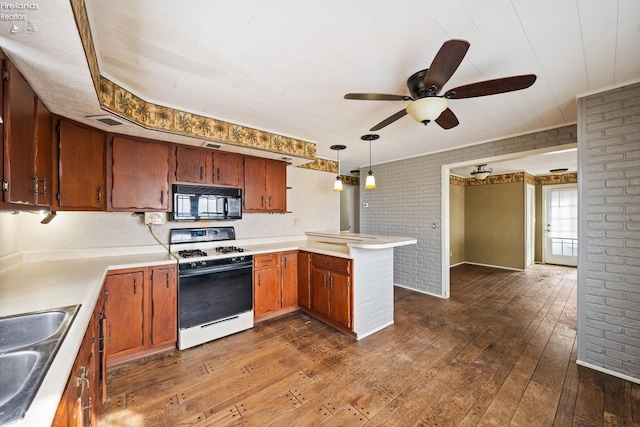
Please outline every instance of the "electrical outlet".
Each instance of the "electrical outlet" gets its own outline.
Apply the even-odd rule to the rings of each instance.
[[[162,212],[145,212],[144,217],[145,226],[146,225],[158,225],[166,223],[166,213]]]

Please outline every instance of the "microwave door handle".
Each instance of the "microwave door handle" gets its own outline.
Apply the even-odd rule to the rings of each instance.
[[[225,219],[228,218],[228,200],[225,196],[223,206],[224,213],[224,217]]]

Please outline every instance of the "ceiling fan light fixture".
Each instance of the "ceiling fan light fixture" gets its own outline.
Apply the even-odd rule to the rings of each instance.
[[[476,170],[472,171],[470,174],[477,180],[483,180],[487,178],[493,171],[493,168],[487,169],[484,168],[488,165],[484,164],[483,164],[481,165],[476,166]]]
[[[411,102],[406,109],[407,113],[413,117],[417,122],[434,121],[442,114],[442,112],[448,108],[448,102],[445,98],[439,97],[424,97]]]

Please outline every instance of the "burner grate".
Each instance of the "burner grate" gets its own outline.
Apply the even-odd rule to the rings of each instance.
[[[189,250],[182,250],[178,251],[178,255],[182,258],[186,258],[201,257],[207,256],[206,252],[199,249],[193,249]]]

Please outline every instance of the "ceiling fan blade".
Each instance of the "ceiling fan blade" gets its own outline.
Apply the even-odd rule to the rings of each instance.
[[[444,129],[450,129],[458,125],[459,122],[456,116],[451,109],[447,108],[441,114],[435,121],[436,123]]]
[[[443,97],[453,99],[460,99],[484,96],[520,90],[530,87],[536,80],[536,74],[522,75],[483,81],[457,87],[447,91]]]
[[[349,93],[344,95],[344,99],[363,100],[382,100],[386,101],[405,100],[412,100],[412,98],[408,96],[404,95],[385,94],[365,93]]]
[[[403,109],[392,115],[371,128],[370,131],[376,131],[381,129],[401,118],[407,114],[407,113],[406,109]]]
[[[437,53],[428,70],[424,80],[424,87],[428,90],[430,86],[435,86],[437,90],[435,94],[439,92],[457,69],[465,56],[470,45],[466,40],[453,39],[445,42]]]

